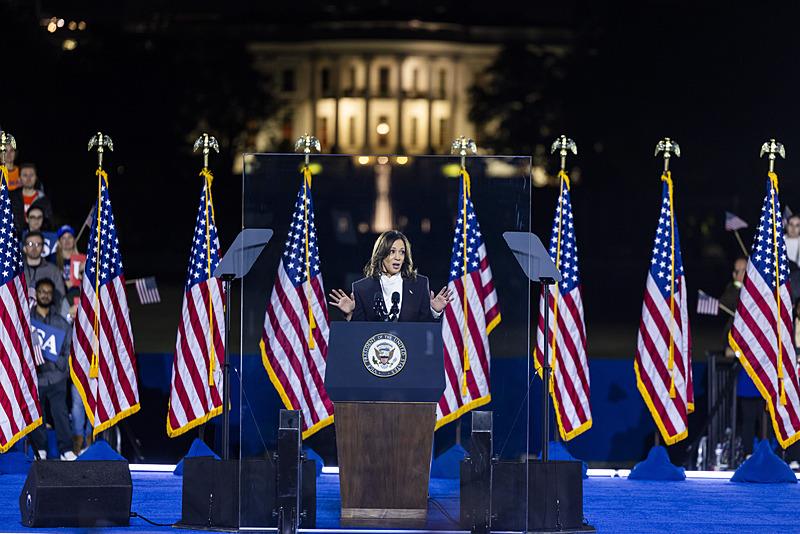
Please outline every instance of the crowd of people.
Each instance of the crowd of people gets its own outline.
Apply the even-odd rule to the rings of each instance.
[[[8,172],[8,188],[14,221],[22,246],[25,278],[28,286],[33,343],[37,345],[36,365],[39,397],[46,421],[51,421],[56,434],[59,459],[67,461],[73,460],[90,444],[92,433],[88,425],[82,399],[71,379],[68,362],[71,348],[72,322],[75,318],[80,291],[80,278],[85,257],[79,254],[77,247],[77,236],[73,227],[67,224],[57,227],[52,205],[38,176],[36,165],[29,163],[16,166],[16,151],[9,147],[6,152],[6,164]],[[47,430],[51,423],[40,426],[30,434],[30,442],[39,458],[44,459],[48,457]]]

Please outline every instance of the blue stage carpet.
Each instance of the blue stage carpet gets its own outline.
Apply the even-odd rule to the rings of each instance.
[[[584,480],[585,516],[601,532],[615,533],[682,532],[714,533],[731,532],[798,532],[797,505],[800,501],[800,484],[739,484],[718,480],[689,480],[682,482],[634,481],[617,478],[592,478]],[[159,523],[173,523],[180,519],[182,477],[158,473],[134,473],[133,510]],[[27,529],[20,526],[17,499],[25,479],[24,475],[1,475],[0,480],[0,532],[45,531],[41,529]],[[318,480],[317,528],[335,528],[338,524],[338,475],[322,475]],[[458,517],[458,480],[433,479],[430,494],[454,517]],[[166,527],[154,527],[134,517],[129,528],[105,529],[101,532],[187,532]],[[432,505],[429,514],[431,526],[448,530],[456,528]],[[58,529],[58,532],[80,532],[76,529]]]

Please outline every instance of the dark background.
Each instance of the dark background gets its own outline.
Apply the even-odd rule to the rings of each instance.
[[[35,162],[59,220],[79,227],[93,202],[95,155],[86,153],[87,138],[99,129],[113,137],[116,151],[106,158],[127,278],[156,274],[171,305],[146,309],[131,305],[138,349],[147,352],[170,352],[199,188],[200,157],[190,153],[196,132],[207,128],[220,139],[224,152],[213,160],[217,222],[224,248],[241,226],[241,178],[230,171],[235,150],[248,147],[248,135],[260,119],[281,108],[252,69],[245,45],[254,40],[310,38],[335,35],[325,21],[423,20],[498,27],[538,27],[568,31],[570,54],[554,65],[524,56],[518,42],[509,42],[494,69],[506,82],[495,96],[522,109],[498,136],[476,139],[481,147],[498,153],[542,156],[542,147],[562,132],[577,140],[580,155],[570,159],[575,180],[572,196],[579,247],[590,357],[632,358],[648,261],[659,209],[661,160],[652,157],[656,141],[668,135],[681,143],[682,157],[672,162],[676,207],[692,310],[698,287],[717,296],[730,278],[730,265],[739,251],[733,236],[722,229],[726,209],[755,224],[766,180],[766,161],[758,159],[760,145],[772,136],[786,145],[788,160],[778,162],[783,204],[800,209],[796,152],[800,151],[797,14],[789,3],[656,1],[622,2],[550,2],[405,1],[273,3],[250,1],[164,3],[152,1],[72,2],[5,0],[0,3],[2,74],[0,82],[0,125],[15,135],[19,146],[17,163]],[[723,319],[692,315],[695,359],[721,344]],[[88,21],[74,51],[62,51],[63,33],[50,34],[39,24],[42,16]],[[548,236],[557,190],[543,187],[533,191],[533,229],[540,235]],[[540,97],[535,105],[519,99],[533,91]],[[753,231],[741,233],[749,246]]]

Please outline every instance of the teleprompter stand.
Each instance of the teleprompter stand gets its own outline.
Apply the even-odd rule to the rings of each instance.
[[[548,447],[550,431],[550,383],[552,368],[550,364],[549,343],[544,343],[542,378],[542,405],[541,410],[542,460],[508,461],[492,460],[489,464],[491,472],[488,484],[485,475],[486,457],[491,454],[491,423],[484,414],[473,414],[473,440],[478,440],[462,468],[462,505],[466,503],[467,521],[461,525],[475,532],[500,531],[508,530],[532,532],[595,532],[594,528],[583,523],[583,482],[580,462],[550,461]],[[545,295],[549,294],[550,286],[561,280],[561,275],[538,237],[528,232],[505,232],[503,236],[528,280],[541,283]],[[544,324],[549,324],[549,306],[544,306]],[[469,483],[465,484],[463,478],[466,474]]]
[[[223,364],[223,400],[222,460],[216,460],[210,457],[185,458],[182,495],[182,517],[178,527],[214,530],[238,530],[241,526],[269,524],[273,521],[272,512],[275,508],[276,469],[271,460],[266,458],[239,460],[230,458],[230,308],[231,283],[234,279],[245,277],[273,234],[271,229],[245,229],[237,237],[217,266],[213,275],[223,281],[225,293],[225,344],[226,352]]]

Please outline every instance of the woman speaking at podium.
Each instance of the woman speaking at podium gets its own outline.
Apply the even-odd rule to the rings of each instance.
[[[440,317],[445,307],[452,299],[452,291],[446,286],[435,295],[429,288],[428,277],[417,274],[413,262],[410,242],[402,232],[392,230],[385,232],[379,236],[374,245],[371,259],[364,269],[365,277],[353,283],[351,295],[339,289],[333,289],[329,295],[329,304],[341,310],[348,321],[390,321],[413,322],[435,321]]]

